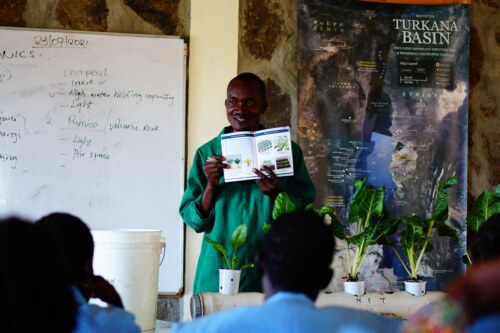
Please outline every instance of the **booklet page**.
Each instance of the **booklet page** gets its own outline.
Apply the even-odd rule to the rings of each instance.
[[[291,146],[290,130],[289,127],[279,127],[252,132],[240,132],[225,134],[221,136],[222,155],[226,157],[226,163],[232,168],[228,169],[224,169],[224,177],[226,182],[256,179],[260,178],[252,172],[253,167],[259,169],[263,165],[269,166],[278,177],[293,175],[293,162]]]

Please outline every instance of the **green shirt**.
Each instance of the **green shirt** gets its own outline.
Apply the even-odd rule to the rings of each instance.
[[[246,243],[238,249],[237,255],[240,260],[240,266],[249,263],[256,263],[256,256],[259,252],[264,238],[263,224],[272,222],[272,203],[269,197],[261,192],[254,180],[225,183],[223,176],[217,189],[214,207],[207,217],[203,217],[201,207],[202,196],[207,183],[203,170],[203,166],[207,157],[214,155],[222,155],[220,134],[232,132],[232,127],[225,127],[218,136],[203,145],[196,151],[179,211],[185,223],[198,233],[203,232],[212,239],[224,245],[231,252],[230,237],[237,226],[243,223],[247,225],[248,234]],[[315,199],[315,188],[306,169],[302,151],[296,143],[292,141],[292,148],[294,168],[294,175],[289,177],[279,177],[280,188],[288,193],[298,209],[303,208]],[[220,259],[220,253],[203,239],[194,282],[193,294],[204,292],[218,292],[218,286],[219,268],[225,268],[223,263]],[[239,292],[262,292],[261,279],[255,267],[242,271]]]

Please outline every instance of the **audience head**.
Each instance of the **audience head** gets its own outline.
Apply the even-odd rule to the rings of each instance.
[[[49,235],[56,246],[61,249],[62,265],[62,270],[68,284],[74,285],[79,287],[93,276],[92,262],[94,251],[94,244],[91,232],[87,225],[77,217],[66,213],[53,213],[41,218],[37,223]]]
[[[57,251],[43,230],[34,224],[20,219],[11,218],[6,220],[0,220],[0,251],[1,255],[0,266],[0,327],[2,332],[70,332],[75,324],[76,304],[69,288],[59,273],[60,263]]]
[[[470,247],[470,251],[473,265],[485,262],[492,259],[499,258],[500,256],[500,214],[496,214],[489,218],[480,228],[472,240]]]
[[[330,267],[335,247],[334,237],[330,229],[319,215],[310,210],[298,210],[293,212],[280,215],[267,234],[264,241],[263,250],[258,263],[264,271],[264,283],[265,289],[270,287],[272,290],[265,290],[267,298],[271,294],[280,291],[286,291],[303,293],[315,300],[319,292],[327,286],[333,275],[333,271]]]

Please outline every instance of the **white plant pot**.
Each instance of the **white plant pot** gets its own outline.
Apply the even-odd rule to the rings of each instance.
[[[365,294],[365,281],[344,281],[344,291],[355,296],[361,296]]]
[[[404,281],[405,287],[405,291],[416,297],[424,296],[426,292],[426,281]]]
[[[239,286],[241,271],[237,270],[219,269],[219,293],[227,295],[233,295],[238,294]]]

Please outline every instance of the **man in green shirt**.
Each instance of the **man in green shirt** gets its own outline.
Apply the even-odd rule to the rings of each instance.
[[[253,169],[254,173],[259,176],[259,180],[224,183],[223,168],[229,168],[221,152],[221,134],[243,131],[254,131],[265,128],[260,124],[260,117],[265,111],[267,107],[265,84],[259,77],[251,73],[242,73],[231,80],[227,89],[227,98],[225,102],[227,116],[230,126],[224,128],[219,135],[200,147],[196,152],[187,182],[187,186],[180,205],[180,213],[185,223],[198,233],[202,232],[215,241],[220,243],[227,249],[231,248],[230,239],[235,228],[242,223],[246,224],[248,232],[247,242],[237,252],[241,265],[255,262],[255,256],[259,253],[264,237],[263,224],[271,222],[274,200],[280,192],[287,192],[299,210],[315,199],[315,188],[308,174],[301,149],[296,143],[292,142],[294,176],[278,178],[270,167],[262,166],[261,170]],[[193,294],[218,291],[218,269],[223,268],[223,262],[219,260],[218,251],[203,240],[194,282]],[[255,268],[242,271],[239,292],[262,292],[261,278]]]

